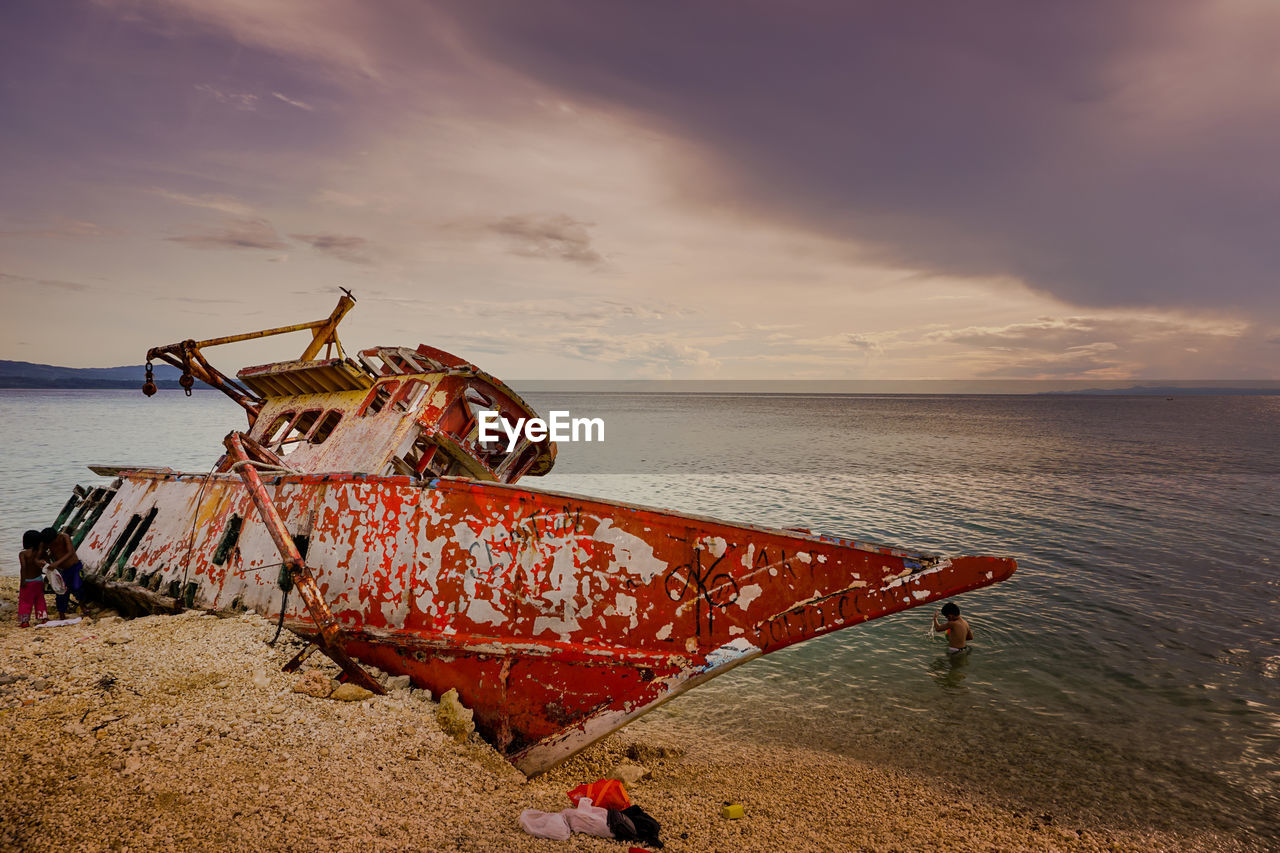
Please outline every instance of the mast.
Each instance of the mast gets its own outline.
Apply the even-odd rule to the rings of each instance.
[[[146,356],[146,372],[142,390],[146,396],[154,395],[157,389],[154,381],[152,361],[158,359],[179,369],[182,373],[179,382],[189,397],[196,379],[222,392],[247,411],[250,425],[254,423],[264,402],[263,398],[210,365],[202,353],[203,348],[262,338],[299,331],[310,330],[313,338],[300,356],[299,361],[315,360],[322,347],[326,350],[325,357],[329,358],[336,348],[337,358],[344,358],[345,354],[337,335],[337,327],[344,316],[357,302],[349,290],[340,288],[343,292],[329,318],[263,330],[197,341],[191,339],[149,349]]]

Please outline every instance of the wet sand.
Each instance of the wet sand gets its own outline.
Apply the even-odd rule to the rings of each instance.
[[[104,611],[72,627],[19,629],[16,625],[17,580],[0,578],[0,674],[0,787],[0,850],[291,850],[624,851],[628,844],[578,835],[565,843],[529,837],[517,820],[523,808],[557,811],[568,806],[565,790],[600,777],[621,762],[643,764],[652,776],[628,788],[633,800],[663,824],[661,836],[670,851],[1026,850],[1217,851],[1261,849],[1258,841],[1199,830],[1184,831],[1115,825],[1091,812],[1046,813],[918,772],[798,747],[699,739],[689,728],[657,716],[623,730],[545,775],[528,781],[475,736],[462,745],[443,735],[435,720],[436,705],[421,690],[397,692],[349,704],[291,692],[298,678],[279,669],[299,648],[287,632],[276,647],[265,645],[275,626],[254,615],[226,618],[192,613],[124,621]],[[726,801],[744,804],[746,818],[726,821],[719,813]]]

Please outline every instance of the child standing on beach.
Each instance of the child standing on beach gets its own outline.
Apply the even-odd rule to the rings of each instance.
[[[28,530],[23,534],[23,549],[20,553],[20,589],[18,615],[19,627],[25,628],[30,626],[29,618],[34,609],[38,622],[47,621],[47,614],[44,590],[44,561],[39,557],[42,546],[40,531]]]
[[[55,596],[55,604],[58,611],[60,620],[66,620],[72,594],[75,595],[80,612],[85,615],[89,614],[81,593],[82,585],[81,571],[83,567],[70,537],[52,528],[47,528],[39,533],[45,551],[44,555],[54,569],[61,573],[67,590]]]

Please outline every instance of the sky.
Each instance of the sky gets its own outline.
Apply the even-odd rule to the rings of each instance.
[[[507,379],[957,379],[1113,380],[1280,379],[1280,5],[1270,0],[971,0],[965,3],[550,0],[482,3],[420,0],[5,0],[0,22],[0,358],[81,367],[140,363],[147,347],[327,317],[343,286],[360,300],[340,329],[347,348],[432,343]],[[208,352],[222,369],[297,357],[307,340],[298,335]]]

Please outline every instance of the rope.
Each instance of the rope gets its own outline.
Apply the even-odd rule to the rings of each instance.
[[[281,585],[282,591],[282,600],[275,633],[271,640],[267,642],[270,647],[275,645],[281,633],[283,625],[289,592],[293,582],[290,581],[289,587]]]
[[[270,568],[277,568],[283,566],[284,562],[273,563],[265,564],[256,568],[248,569],[237,569],[232,573],[238,576],[243,576],[249,574],[255,574]]]
[[[236,472],[238,468],[246,465],[253,466],[259,470],[284,474],[292,474],[297,473],[296,469],[264,463],[249,459],[245,459],[235,463],[228,468],[228,473]]]
[[[185,596],[195,539],[201,499],[209,481],[217,470],[216,464],[204,477],[194,505],[189,541],[186,557],[184,561],[184,570],[182,586],[180,590],[179,605],[181,610],[181,602],[185,600]]]

